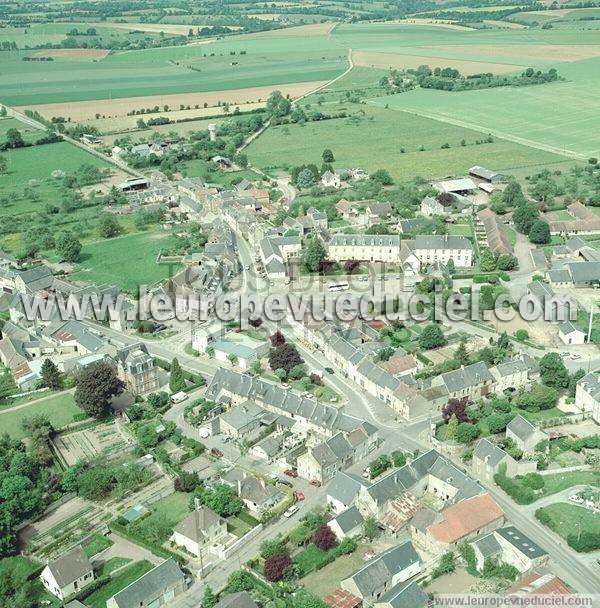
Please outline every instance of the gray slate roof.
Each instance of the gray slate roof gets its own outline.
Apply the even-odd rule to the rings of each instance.
[[[428,249],[449,250],[472,250],[473,248],[471,241],[467,237],[456,235],[417,235],[415,238],[415,250]]]
[[[256,604],[248,592],[243,591],[241,592],[224,595],[215,606],[215,608],[257,608]]]
[[[507,526],[496,530],[496,533],[508,542],[519,551],[531,559],[539,558],[546,555],[546,552],[518,529],[513,526]]]
[[[502,549],[494,533],[493,532],[478,539],[471,543],[474,547],[478,549],[484,559],[496,557],[502,553]]]
[[[376,608],[383,603],[388,604],[393,608],[423,608],[429,604],[429,598],[426,592],[414,581],[407,581],[396,586],[383,596],[374,604]]]
[[[462,391],[469,388],[477,386],[486,381],[490,383],[494,381],[494,379],[484,362],[481,361],[467,366],[461,369],[455,370],[441,375],[443,382],[450,393]]]
[[[484,461],[487,459],[488,464],[494,467],[501,463],[508,455],[505,451],[485,438],[482,438],[476,445],[473,452],[473,458],[479,460]]]
[[[351,505],[362,487],[365,487],[370,484],[364,482],[361,478],[341,471],[338,471],[328,486],[327,495],[332,498],[346,505]]]
[[[129,608],[147,605],[159,597],[164,590],[184,581],[184,576],[176,562],[172,559],[168,559],[148,572],[113,596],[118,608]]]
[[[362,524],[364,520],[360,512],[356,506],[352,506],[339,514],[334,519],[345,534],[346,534]]]
[[[515,434],[520,440],[525,440],[534,434],[537,430],[535,426],[525,418],[521,415],[517,415],[507,426],[507,430],[508,430]]]
[[[48,563],[48,567],[60,588],[63,588],[93,570],[92,566],[81,545],[78,545],[52,562]]]

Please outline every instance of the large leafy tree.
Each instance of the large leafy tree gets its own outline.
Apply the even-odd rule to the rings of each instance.
[[[77,262],[81,253],[82,245],[81,243],[71,232],[63,231],[56,237],[56,250],[62,260],[70,263]]]
[[[524,234],[529,234],[532,226],[539,216],[539,211],[535,205],[528,203],[524,203],[518,206],[517,206],[513,213],[514,224],[518,231]]]
[[[172,393],[176,393],[181,391],[186,388],[186,383],[183,371],[181,367],[177,358],[174,358],[171,364],[170,374],[169,387]]]
[[[62,376],[58,368],[51,359],[47,358],[43,362],[41,370],[41,377],[45,386],[53,390],[61,389],[62,383]]]
[[[532,243],[541,244],[545,244],[550,243],[551,237],[549,226],[547,222],[540,220],[536,220],[531,226],[528,234],[529,238]]]
[[[317,237],[306,238],[303,248],[301,260],[301,263],[308,272],[318,272],[322,266],[322,263],[326,256],[326,250],[321,240]]]
[[[267,558],[264,563],[263,570],[265,578],[270,582],[276,582],[282,579],[287,568],[292,565],[291,557],[286,553],[276,553]]]
[[[323,550],[327,550],[334,546],[337,540],[335,534],[327,524],[322,524],[316,531],[314,535],[313,540],[314,544],[319,548]]]
[[[304,361],[293,344],[287,342],[272,349],[269,354],[269,365],[273,371],[280,369],[284,369],[287,374],[294,366],[303,364]]]
[[[569,375],[561,356],[557,353],[551,352],[545,354],[540,361],[540,377],[544,385],[557,389],[567,388],[569,382]]]
[[[424,349],[431,349],[446,345],[446,339],[440,326],[436,324],[430,324],[424,329],[419,338],[419,345]]]
[[[90,416],[97,418],[101,418],[107,414],[109,409],[111,399],[123,391],[123,384],[116,374],[115,368],[111,365],[105,362],[99,362],[88,366],[81,371],[77,379],[77,384],[74,397],[77,404],[82,409]]]

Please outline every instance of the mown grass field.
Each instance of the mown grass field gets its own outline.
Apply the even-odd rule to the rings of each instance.
[[[175,273],[178,268],[165,264],[156,264],[155,261],[159,250],[172,244],[172,236],[158,232],[143,232],[139,233],[128,234],[110,239],[92,242],[84,245],[81,254],[81,259],[75,271],[70,274],[70,280],[94,282],[98,284],[106,283],[115,284],[119,287],[131,293],[137,293],[137,289],[140,284],[150,285]]]
[[[484,137],[481,133],[411,114],[377,107],[363,107],[365,114],[362,118],[335,119],[298,125],[280,126],[269,129],[246,149],[250,161],[257,167],[272,168],[313,162],[320,166],[322,150],[331,148],[335,157],[334,167],[362,167],[369,171],[386,167],[395,179],[408,179],[418,176],[430,178],[465,172],[474,163],[509,172],[516,168],[562,163],[567,159],[559,155],[498,139],[491,143],[477,145]],[[447,143],[451,145],[448,150],[440,147]],[[354,111],[356,106],[348,105],[348,109]],[[460,145],[463,139],[466,145]]]
[[[25,124],[13,118],[4,118],[0,120],[0,143],[5,141],[7,131],[11,129],[16,129],[20,131],[24,141],[28,142],[32,142],[46,135],[41,131]]]
[[[566,503],[557,503],[542,508],[539,510],[550,517],[550,521],[548,527],[561,537],[566,540],[569,534],[576,534],[581,531],[597,532],[600,528],[600,514],[594,513],[589,509],[577,505]]]
[[[110,581],[89,595],[85,600],[86,605],[92,608],[106,608],[106,604],[107,600],[152,569],[153,565],[148,560],[143,560],[134,563],[126,567],[121,571],[112,577]]]
[[[36,415],[46,415],[56,430],[73,422],[75,416],[83,412],[75,403],[72,394],[63,394],[53,396],[25,406],[18,409],[10,410],[0,410],[0,428],[14,438],[19,439],[25,436],[25,432],[22,427],[22,421],[27,418]]]
[[[28,147],[8,151],[2,154],[8,163],[6,173],[0,175],[0,199],[4,200],[0,208],[0,216],[7,216],[34,211],[43,211],[47,204],[58,205],[62,197],[60,180],[50,176],[54,170],[61,170],[68,174],[76,171],[83,164],[104,168],[110,167],[108,163],[66,142],[59,143]]]

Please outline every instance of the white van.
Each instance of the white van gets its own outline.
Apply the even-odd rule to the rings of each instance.
[[[171,395],[171,400],[172,404],[176,404],[186,400],[188,397],[187,393],[181,391]]]

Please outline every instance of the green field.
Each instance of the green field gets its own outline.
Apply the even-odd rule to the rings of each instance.
[[[240,37],[229,38],[206,44],[116,52],[98,61],[93,62],[76,59],[58,58],[51,62],[22,62],[25,51],[4,52],[0,54],[0,68],[3,84],[0,101],[17,106],[32,104],[117,98],[136,96],[215,91],[332,79],[347,67],[346,50],[323,35],[313,37],[287,36],[262,38]]]
[[[76,171],[80,166],[85,164],[103,168],[111,167],[108,163],[66,142],[59,143],[28,147],[12,150],[2,154],[8,163],[6,173],[0,175],[0,198],[2,202],[0,209],[0,216],[8,216],[35,211],[42,212],[47,204],[58,205],[62,198],[62,184],[60,179],[52,177],[52,171],[61,170],[68,174]]]
[[[129,527],[135,534],[143,538],[147,538],[160,545],[170,537],[174,528],[189,512],[190,495],[181,492],[177,492],[161,499],[152,505],[152,509],[149,515],[133,523]]]
[[[0,412],[0,428],[4,431],[8,432],[11,437],[19,439],[25,436],[25,432],[21,426],[23,419],[36,415],[43,415],[47,416],[54,428],[58,429],[67,425],[73,422],[75,416],[83,412],[75,403],[72,395],[68,393],[53,396],[11,411],[4,410]]]
[[[29,126],[13,118],[0,118],[0,143],[4,142],[6,138],[6,134],[9,129],[15,129],[19,130],[25,142],[32,142],[44,136],[44,132]]]
[[[141,284],[149,285],[166,278],[178,270],[172,266],[165,264],[160,265],[155,263],[159,250],[169,246],[173,243],[172,237],[167,234],[153,232],[149,233],[141,232],[84,244],[81,255],[81,259],[75,271],[69,275],[71,280],[93,282],[98,284],[107,283],[115,284],[123,289],[132,293],[137,291],[137,287]]]
[[[600,529],[600,514],[594,513],[589,509],[577,505],[565,503],[556,503],[538,510],[550,517],[548,527],[564,539],[566,540],[569,534],[576,534],[580,531],[598,532]]]
[[[369,171],[384,167],[397,179],[409,179],[419,175],[427,178],[441,177],[455,173],[462,173],[475,163],[508,172],[518,168],[566,162],[562,156],[504,140],[497,139],[491,144],[475,144],[483,135],[475,131],[410,114],[376,107],[362,106],[366,116],[359,118],[335,119],[298,125],[271,127],[245,150],[253,165],[262,168],[298,165],[313,162],[320,166],[323,148],[332,148],[335,158],[335,167],[346,168],[359,166]],[[451,144],[449,149],[440,148],[446,143]],[[466,146],[460,145],[464,138]],[[426,150],[420,151],[422,145]]]

